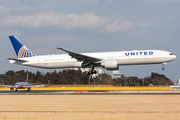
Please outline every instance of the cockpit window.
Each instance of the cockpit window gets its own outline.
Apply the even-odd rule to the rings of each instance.
[[[173,53],[170,53],[170,55],[173,55]]]

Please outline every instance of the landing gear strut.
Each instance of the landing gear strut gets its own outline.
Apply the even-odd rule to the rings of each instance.
[[[168,63],[167,62],[163,63],[162,71],[163,70],[165,70],[165,65]]]

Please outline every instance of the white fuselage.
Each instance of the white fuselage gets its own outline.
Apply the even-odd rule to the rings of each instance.
[[[102,59],[102,63],[105,60],[112,60],[110,59],[117,60],[117,62],[118,66],[123,65],[130,65],[149,64],[159,64],[169,62],[175,59],[177,57],[170,52],[158,50],[134,50],[132,51],[124,51],[110,52],[106,52],[88,53],[81,53],[81,54],[93,57]],[[28,61],[23,63],[19,62],[15,62],[14,60],[10,60],[11,63],[13,63],[28,66],[43,68],[55,69],[58,68],[78,68],[82,67],[82,62],[80,61],[78,61],[67,54],[61,54],[57,55],[47,55],[37,56],[25,58],[18,58],[20,59]],[[95,67],[104,67],[100,65]]]
[[[14,87],[17,89],[24,89],[28,87],[29,85],[29,83],[27,82],[18,82],[16,83],[15,83]]]

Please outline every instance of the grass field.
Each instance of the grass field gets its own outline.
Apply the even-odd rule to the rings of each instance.
[[[180,95],[0,95],[0,119],[10,120],[14,119],[23,120],[37,120],[41,119],[46,120],[101,120],[121,120],[119,119],[128,120],[133,120],[137,119],[148,120],[160,120],[158,119],[178,120],[180,117]]]

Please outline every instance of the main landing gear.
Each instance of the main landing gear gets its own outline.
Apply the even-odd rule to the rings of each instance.
[[[85,72],[87,76],[88,75],[95,74],[98,72],[94,70],[92,71],[87,72],[89,71],[87,71]]]
[[[168,63],[166,62],[161,65],[163,65],[162,70],[165,70],[165,65]]]
[[[94,70],[94,64],[91,64],[90,66],[89,64],[90,70],[85,72],[87,76],[88,75],[95,74],[98,72]]]
[[[18,92],[19,91],[18,88],[15,88],[15,91]]]

